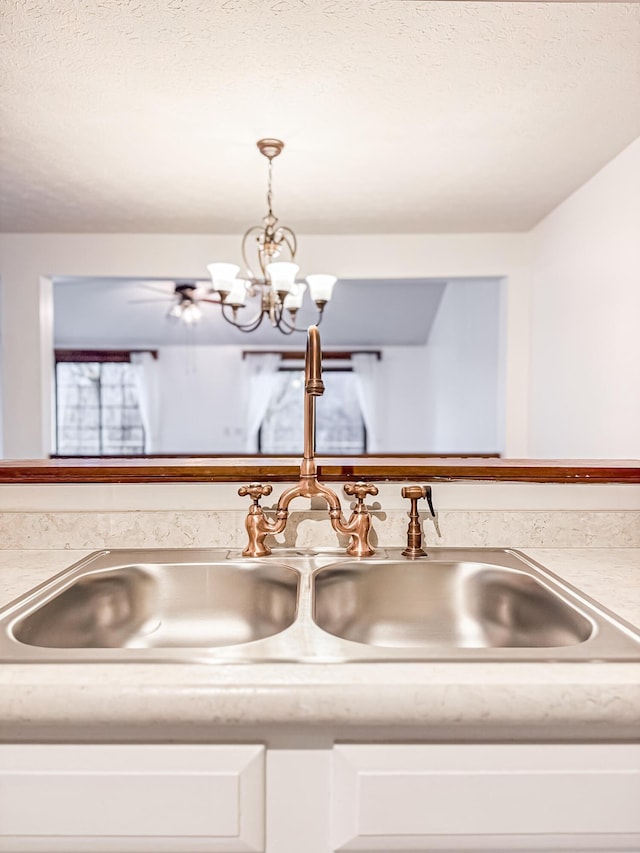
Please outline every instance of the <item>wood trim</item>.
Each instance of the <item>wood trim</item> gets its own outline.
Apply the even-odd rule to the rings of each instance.
[[[158,359],[158,350],[135,349],[131,350],[88,350],[56,349],[54,352],[56,363],[63,362],[85,363],[86,362],[130,362],[130,358],[132,354],[145,353],[150,353],[154,360]]]
[[[246,359],[247,356],[254,355],[279,355],[283,361],[293,360],[298,361],[304,361],[306,353],[302,350],[298,351],[286,350],[247,350],[242,352],[242,360]],[[382,358],[382,352],[378,350],[323,351],[322,356],[322,361],[338,360],[349,361],[353,355],[368,354],[374,355],[379,362]]]
[[[640,460],[525,460],[476,457],[460,458],[444,458],[421,456],[364,456],[360,457],[317,457],[319,477],[322,482],[343,482],[363,479],[379,482],[399,482],[410,480],[427,482],[484,481],[538,483],[614,483],[640,484]],[[0,460],[0,483],[188,483],[192,482],[235,483],[255,481],[274,482],[293,482],[299,478],[299,457],[218,456],[208,458],[106,459]]]

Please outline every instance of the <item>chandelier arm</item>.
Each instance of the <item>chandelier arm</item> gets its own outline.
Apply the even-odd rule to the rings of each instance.
[[[225,311],[225,306],[222,306],[221,312],[224,319],[230,324],[240,331],[248,333],[257,329],[261,324],[264,317],[264,312],[262,311],[251,320],[245,324],[240,324],[231,317],[228,316]]]
[[[282,315],[277,319],[276,327],[284,334],[290,335],[295,332],[302,332],[306,333],[308,329],[301,329],[291,324]]]
[[[276,316],[276,327],[284,334],[288,335],[297,332],[306,334],[309,331],[307,327],[300,328],[295,325],[295,323],[290,323],[285,317],[284,312],[285,308],[281,305],[279,313]],[[318,309],[318,316],[314,324],[315,326],[319,326],[322,321],[323,315],[323,310]],[[282,330],[284,326],[287,331]]]
[[[255,225],[246,230],[243,236],[241,246],[242,255],[248,277],[248,278],[255,282],[258,278],[255,274],[248,259],[247,252],[247,242],[253,234],[264,234],[264,229],[260,226]],[[258,248],[258,257],[261,268],[262,268],[262,263],[260,255],[260,251]]]
[[[276,327],[281,334],[288,336],[299,330],[289,325],[281,314],[279,318],[276,318]]]
[[[283,302],[277,301],[272,304],[272,311],[270,314],[273,326],[284,335],[291,335],[296,329],[287,322],[284,312],[285,310]]]
[[[297,251],[297,239],[294,231],[287,226],[279,226],[278,229],[282,236],[282,241],[288,246],[292,261],[295,260],[295,256]]]

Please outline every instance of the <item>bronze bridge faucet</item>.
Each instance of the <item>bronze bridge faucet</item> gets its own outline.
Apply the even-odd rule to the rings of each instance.
[[[345,494],[356,497],[356,505],[348,521],[343,516],[340,500],[335,492],[318,481],[315,457],[315,428],[316,398],[324,393],[321,362],[322,358],[319,332],[317,326],[309,326],[305,362],[304,435],[304,454],[301,462],[299,482],[283,492],[278,502],[274,522],[268,519],[259,503],[261,497],[269,495],[272,491],[271,485],[252,483],[239,489],[239,496],[250,496],[253,502],[245,521],[249,542],[242,554],[249,557],[262,557],[270,554],[271,550],[265,543],[266,536],[281,534],[285,529],[289,514],[288,507],[293,499],[299,497],[311,498],[322,497],[328,506],[331,524],[336,532],[352,537],[346,552],[349,556],[366,557],[375,553],[369,542],[371,516],[364,502],[366,495],[378,495],[378,488],[373,484],[360,481],[353,484],[346,484],[344,488]]]

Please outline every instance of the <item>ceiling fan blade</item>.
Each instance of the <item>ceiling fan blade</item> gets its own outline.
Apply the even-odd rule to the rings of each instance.
[[[136,288],[148,290],[157,293],[163,294],[168,297],[172,296],[174,292],[174,287],[171,282],[167,282],[168,287],[166,288],[159,287],[149,284],[142,282],[136,282],[135,286]]]
[[[133,304],[152,303],[172,301],[174,296],[167,294],[163,297],[150,298],[142,299],[133,299],[127,300],[128,304]]]

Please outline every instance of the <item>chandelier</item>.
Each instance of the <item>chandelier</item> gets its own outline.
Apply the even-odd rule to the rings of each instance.
[[[260,326],[264,318],[268,317],[273,327],[287,335],[297,332],[307,332],[307,327],[296,327],[296,317],[307,289],[318,310],[315,326],[320,324],[326,303],[330,301],[336,279],[334,275],[322,274],[308,275],[305,282],[296,278],[300,267],[295,263],[297,240],[292,228],[280,224],[273,211],[273,198],[272,185],[273,161],[283,150],[284,142],[268,138],[257,141],[258,149],[268,160],[267,212],[260,225],[251,226],[245,233],[242,240],[242,255],[247,277],[237,278],[240,267],[231,263],[211,263],[207,267],[211,277],[213,290],[218,296],[223,318],[242,332],[252,332]],[[246,322],[240,314],[249,299],[253,301],[255,313]]]

